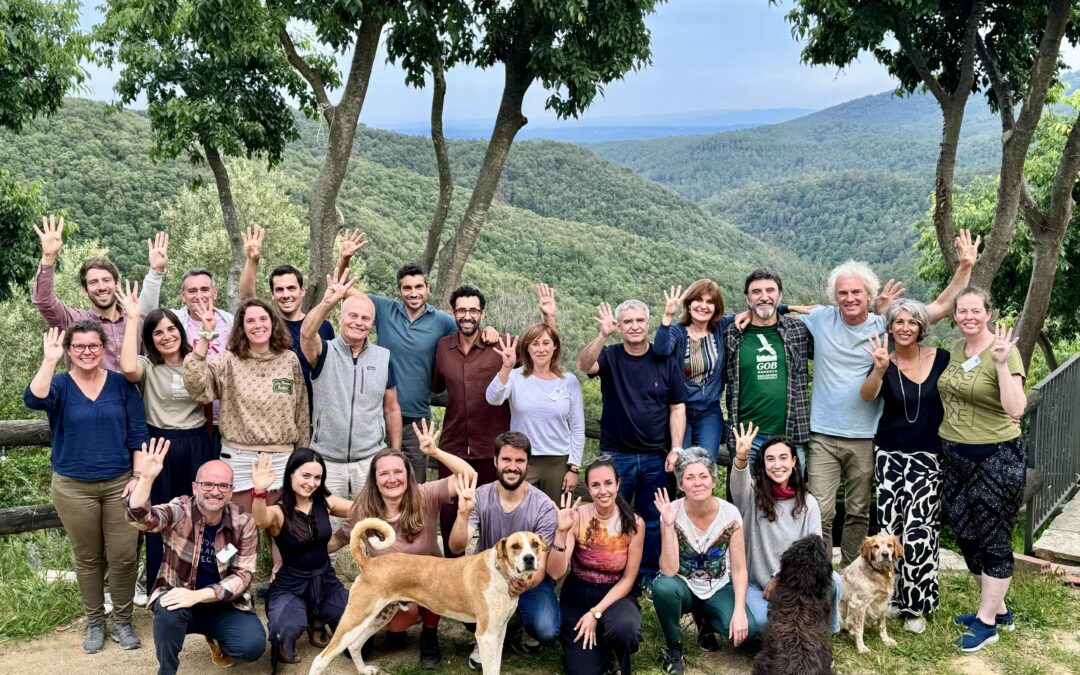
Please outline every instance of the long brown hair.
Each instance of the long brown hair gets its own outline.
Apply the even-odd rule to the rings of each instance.
[[[806,511],[806,494],[807,490],[802,475],[802,469],[794,444],[785,436],[773,436],[765,440],[755,457],[751,468],[754,480],[755,504],[763,516],[770,522],[775,522],[777,518],[776,507],[776,500],[771,489],[774,482],[767,473],[765,467],[765,450],[774,445],[784,444],[789,448],[795,463],[788,481],[788,487],[794,490],[795,507],[792,511],[792,516],[797,519],[800,514]]]
[[[534,323],[525,330],[519,342],[518,351],[518,359],[523,368],[522,374],[526,377],[533,373],[534,367],[533,359],[528,352],[528,346],[546,333],[552,340],[554,347],[551,358],[550,371],[557,377],[562,377],[565,372],[560,362],[561,348],[561,341],[557,331],[543,323]]]
[[[237,310],[226,348],[241,358],[247,358],[251,357],[250,343],[243,328],[245,315],[249,308],[256,307],[264,309],[269,315],[271,322],[271,334],[269,344],[270,351],[276,354],[290,350],[292,346],[292,338],[277,310],[267,302],[257,298],[252,298],[243,302]]]
[[[370,463],[366,480],[362,489],[349,509],[349,519],[355,521],[369,517],[387,519],[386,503],[378,489],[376,482],[377,467],[380,460],[389,457],[398,459],[405,465],[407,485],[400,507],[398,527],[401,537],[410,544],[421,534],[424,524],[423,499],[411,464],[401,451],[387,448],[376,453]]]
[[[710,333],[714,331],[725,311],[725,306],[721,290],[715,282],[709,279],[702,279],[694,282],[686,291],[683,303],[684,313],[679,322],[688,327],[692,323],[690,308],[691,303],[700,299],[706,295],[710,295],[714,303],[714,311],[707,324],[707,329]]]

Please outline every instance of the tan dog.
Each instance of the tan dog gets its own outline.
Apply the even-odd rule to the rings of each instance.
[[[321,674],[335,656],[348,648],[358,672],[367,675],[377,672],[377,667],[364,665],[361,655],[361,646],[391,620],[402,603],[414,602],[442,616],[465,622],[476,622],[476,634],[484,675],[495,675],[500,673],[503,642],[508,621],[517,608],[518,598],[509,594],[508,578],[528,579],[536,570],[548,543],[533,532],[517,532],[499,541],[494,547],[479,554],[452,559],[397,553],[370,558],[360,546],[360,539],[371,532],[382,541],[369,543],[381,550],[396,541],[391,525],[377,518],[366,518],[356,524],[350,536],[350,549],[361,570],[350,590],[348,605],[330,642],[311,664],[310,675]]]
[[[891,647],[897,643],[888,636],[886,629],[886,611],[894,590],[894,570],[896,562],[902,558],[903,550],[898,538],[892,535],[880,534],[865,538],[859,549],[859,556],[842,571],[843,589],[840,605],[840,625],[854,635],[858,652],[867,654],[870,650],[864,645],[863,634],[866,617],[878,618],[880,636],[884,644]]]

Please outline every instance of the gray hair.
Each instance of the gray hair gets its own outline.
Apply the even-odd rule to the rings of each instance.
[[[716,468],[711,456],[707,450],[699,446],[694,446],[685,449],[679,454],[676,460],[674,470],[677,482],[681,484],[684,472],[689,465],[697,463],[702,464],[707,469],[709,473],[715,480],[716,474]]]
[[[182,274],[181,281],[181,287],[188,278],[195,276],[207,276],[210,278],[212,287],[216,285],[213,273],[208,269],[201,267],[195,267],[187,270]]]
[[[890,304],[886,311],[884,318],[886,331],[891,332],[892,325],[902,312],[907,312],[919,327],[917,340],[921,341],[929,334],[930,322],[926,306],[921,302],[911,299],[898,299]]]
[[[853,276],[860,277],[867,291],[870,303],[878,295],[880,284],[878,277],[866,264],[852,260],[848,260],[835,268],[830,272],[827,283],[827,296],[831,301],[835,301],[837,283],[839,279]]]
[[[648,305],[641,301],[636,299],[628,299],[619,304],[615,309],[614,316],[617,322],[621,320],[621,313],[628,309],[644,309],[646,321],[649,321],[649,309]]]

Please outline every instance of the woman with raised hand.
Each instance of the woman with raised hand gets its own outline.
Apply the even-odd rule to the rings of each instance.
[[[211,437],[207,432],[204,405],[196,400],[184,386],[183,359],[191,350],[181,321],[170,309],[159,308],[152,311],[141,322],[138,284],[125,283],[124,291],[116,294],[128,318],[119,360],[121,372],[128,381],[139,386],[146,415],[148,432],[151,437],[168,440],[171,448],[160,473],[152,485],[150,503],[161,504],[183,495],[192,496],[192,485],[199,467],[214,458]],[[146,587],[148,593],[156,577],[164,555],[161,534],[147,532],[146,536]],[[141,343],[146,354],[137,353]]]
[[[980,605],[975,613],[962,614],[953,619],[966,630],[955,642],[964,652],[972,652],[997,641],[997,629],[1014,630],[1012,613],[1004,603],[1014,569],[1011,536],[1022,501],[1026,480],[1026,461],[1019,421],[1027,404],[1023,386],[1025,372],[1012,329],[999,322],[992,331],[988,326],[994,311],[987,291],[969,286],[955,298],[954,318],[963,336],[951,346],[949,364],[937,382],[945,412],[939,431],[942,441],[942,468],[949,519],[969,571],[974,575],[981,589]]]
[[[792,444],[785,436],[774,436],[765,440],[752,462],[748,460],[753,442],[759,430],[755,425],[734,427],[736,455],[731,468],[730,489],[733,502],[742,514],[749,581],[746,606],[761,630],[767,624],[769,582],[780,570],[781,557],[791,544],[805,536],[822,532],[820,510],[814,497],[808,492],[799,461]],[[834,633],[840,631],[839,606],[842,585],[839,574],[832,572],[832,629]]]
[[[143,403],[137,389],[119,373],[101,368],[108,337],[97,320],[80,320],[69,325],[65,331],[52,327],[44,334],[42,363],[24,392],[23,401],[29,409],[46,411],[51,433],[51,498],[72,545],[78,584],[85,613],[89,621],[83,647],[85,654],[103,650],[105,637],[104,590],[106,575],[114,608],[111,637],[123,649],[135,649],[141,646],[132,624],[133,601],[137,571],[137,531],[125,521],[123,498],[134,488],[142,458],[142,446],[148,439]],[[68,371],[56,374],[56,367],[67,356]]]
[[[692,611],[701,615],[705,631],[699,630],[699,639],[710,632],[728,636],[735,647],[759,630],[756,619],[745,610],[748,580],[741,515],[735,506],[713,495],[715,484],[715,466],[705,448],[691,447],[681,452],[675,464],[676,483],[685,496],[672,502],[664,488],[656,491],[655,504],[660,513],[661,542],[660,571],[652,587],[654,605],[666,642],[662,670],[669,675],[681,675],[684,671],[683,649],[681,639],[681,616]]]
[[[592,502],[583,506],[568,492],[561,494],[555,538],[547,562],[547,573],[557,579],[570,572],[563,586],[560,600],[562,623],[560,635],[564,649],[565,672],[569,675],[604,673],[617,670],[624,675],[631,674],[631,655],[636,652],[642,638],[640,607],[632,594],[640,564],[644,539],[644,522],[619,494],[619,479],[610,457],[599,456],[585,467],[584,480]]]
[[[371,461],[363,488],[348,509],[348,520],[338,530],[329,546],[331,552],[348,545],[353,526],[363,518],[374,517],[387,521],[395,531],[395,544],[383,549],[367,546],[368,555],[372,557],[394,552],[443,557],[443,552],[436,539],[440,509],[456,496],[452,483],[458,477],[475,486],[476,472],[466,461],[437,448],[437,432],[435,426],[422,419],[419,426],[414,422],[412,426],[422,452],[428,457],[433,457],[452,472],[451,476],[421,484],[417,482],[411,465],[400,450],[385,449],[375,454]],[[406,642],[406,629],[415,624],[417,616],[421,616],[420,659],[422,667],[433,668],[442,661],[438,637],[439,615],[410,602],[406,608],[399,610],[387,625],[386,643],[387,649],[400,649]],[[369,658],[372,641],[364,645],[364,660]]]
[[[299,360],[291,349],[291,337],[276,310],[264,301],[252,298],[243,302],[237,311],[225,352],[212,362],[206,360],[209,342],[217,337],[215,316],[206,301],[199,339],[184,360],[184,385],[199,402],[208,403],[216,399],[221,403],[220,428],[222,448],[220,457],[234,470],[234,489],[232,501],[249,513],[252,506],[252,483],[251,466],[264,454],[270,457],[275,475],[282,476],[291,451],[309,444],[310,432],[307,393]],[[270,486],[269,503],[276,501],[282,485],[279,481]]]
[[[272,649],[271,658],[275,668],[277,662],[296,663],[301,661],[296,652],[296,640],[307,629],[311,644],[322,649],[328,641],[321,627],[327,625],[335,629],[348,601],[347,593],[337,577],[328,553],[328,545],[333,534],[329,515],[344,517],[352,502],[330,495],[324,484],[325,462],[319,453],[308,448],[297,448],[289,455],[282,483],[282,491],[278,504],[266,505],[269,489],[276,479],[271,456],[264,454],[251,467],[252,483],[252,514],[257,525],[273,537],[281,556],[282,563],[271,583],[267,600],[267,620]]]
[[[941,491],[941,439],[938,432],[945,415],[937,383],[950,362],[949,351],[920,344],[931,328],[926,306],[917,301],[901,299],[891,303],[883,318],[889,335],[872,336],[866,350],[874,359],[859,395],[865,400],[883,399],[884,404],[875,439],[875,475],[877,487],[878,521],[882,530],[899,538],[904,550],[889,611],[896,618],[903,618],[905,630],[919,634],[927,629],[924,618],[938,608],[938,573]],[[892,336],[893,352],[888,349],[888,336]]]
[[[496,350],[503,360],[502,367],[486,390],[486,400],[493,406],[509,401],[511,413],[510,430],[523,432],[532,444],[532,454],[526,479],[558,504],[562,493],[572,492],[576,488],[584,444],[584,413],[580,382],[560,365],[561,343],[557,330],[543,323],[535,323],[526,330],[520,339],[503,338]],[[513,367],[519,360],[522,367]]]

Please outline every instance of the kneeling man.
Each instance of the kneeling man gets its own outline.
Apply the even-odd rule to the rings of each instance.
[[[176,674],[186,634],[203,634],[210,645],[212,659],[219,666],[228,667],[234,658],[250,662],[258,660],[264,651],[266,635],[248,592],[256,565],[258,530],[252,517],[230,502],[234,475],[228,465],[216,459],[200,466],[192,489],[195,497],[180,496],[165,504],[151,506],[148,502],[152,483],[161,471],[169,443],[163,439],[153,439],[149,450],[144,443],[145,459],[136,485],[126,500],[126,517],[137,529],[161,534],[164,542],[163,562],[151,592],[149,605],[154,613],[153,632],[160,675]]]

